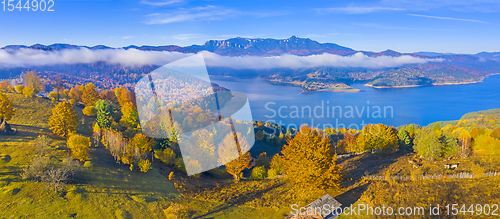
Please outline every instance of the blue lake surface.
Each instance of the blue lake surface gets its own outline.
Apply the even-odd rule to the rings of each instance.
[[[354,84],[350,86],[363,90],[365,92],[349,93],[323,92],[301,94],[300,87],[274,85],[260,79],[246,79],[211,77],[212,82],[231,90],[245,93],[249,97],[253,119],[280,123],[289,127],[299,126],[304,123],[318,127],[344,127],[359,128],[368,123],[382,123],[387,125],[396,126],[414,123],[424,126],[436,121],[459,120],[465,113],[496,108],[500,108],[500,75],[493,75],[479,83],[462,85],[429,86],[410,88],[378,89],[366,87],[362,84]]]

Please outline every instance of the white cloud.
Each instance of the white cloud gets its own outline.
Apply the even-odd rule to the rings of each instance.
[[[147,19],[146,24],[166,24],[186,21],[201,20],[220,20],[228,17],[235,16],[239,14],[239,12],[232,9],[228,9],[216,6],[208,6],[191,8],[187,9],[182,8],[166,13],[157,13],[146,15]]]
[[[395,67],[408,64],[424,63],[434,61],[444,61],[441,59],[425,59],[404,55],[406,56],[395,57],[385,56],[371,57],[367,56],[362,53],[357,53],[351,56],[341,56],[327,53],[319,55],[304,56],[300,56],[285,54],[280,56],[266,57],[247,56],[239,57],[234,57],[222,56],[212,53],[206,52],[202,52],[208,66],[228,67],[240,69],[258,69],[281,68],[291,68],[293,69],[319,67],[323,66],[334,67],[353,67],[376,68]]]
[[[172,5],[172,4],[184,2],[184,0],[175,0],[159,1],[153,1],[143,0],[139,3],[153,6],[165,6]]]
[[[377,12],[388,11],[402,11],[407,10],[402,8],[386,7],[365,7],[347,6],[349,7],[344,7],[330,8],[316,9],[320,12],[334,12],[338,13],[357,14],[365,14]]]
[[[261,18],[276,16],[282,16],[292,14],[291,12],[285,11],[243,11],[235,9],[219,6],[210,5],[206,6],[190,8],[180,8],[173,10],[169,10],[163,13],[155,13],[146,15],[146,24],[166,24],[173,23],[190,21],[213,20],[220,20],[227,19],[232,17],[241,16],[251,16]]]
[[[30,49],[8,50],[0,49],[0,66],[7,67],[25,67],[64,64],[71,64],[105,62],[111,64],[120,64],[126,66],[139,66],[152,64],[161,65],[192,55],[177,52],[157,51],[144,51],[133,49],[126,50],[122,49],[91,50],[84,48],[80,49],[51,51],[36,50]],[[411,64],[444,61],[441,59],[426,59],[409,56],[392,57],[388,56],[369,57],[361,53],[357,53],[351,56],[342,56],[330,54],[326,54],[306,56],[285,55],[270,57],[262,57],[250,56],[234,57],[222,56],[212,53],[204,51],[202,53],[208,66],[227,67],[242,69],[297,68],[307,68],[324,66],[335,67],[355,67],[374,68],[395,67],[407,64]]]
[[[410,16],[420,17],[429,18],[438,19],[447,20],[462,21],[471,22],[480,23],[489,24],[491,23],[479,20],[469,19],[453,18],[449,17],[431,16],[427,15],[413,14],[407,14]]]

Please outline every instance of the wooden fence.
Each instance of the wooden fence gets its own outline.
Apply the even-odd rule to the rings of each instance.
[[[471,173],[465,172],[459,172],[461,173],[451,174],[433,174],[421,175],[417,175],[413,177],[415,179],[412,179],[412,176],[402,175],[390,175],[390,179],[387,179],[387,177],[383,175],[367,175],[362,177],[363,179],[378,180],[394,180],[405,181],[416,180],[437,179],[462,179],[475,178],[475,175]],[[493,177],[500,176],[500,173],[496,172],[488,172],[479,177]]]

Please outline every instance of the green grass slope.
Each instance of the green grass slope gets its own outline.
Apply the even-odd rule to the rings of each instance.
[[[40,134],[48,135],[53,141],[50,148],[45,151],[45,157],[49,158],[51,164],[57,166],[68,156],[64,139],[52,135],[47,124],[48,119],[54,106],[49,100],[37,97],[28,99],[18,94],[6,93],[13,102],[17,114],[8,122],[19,131],[16,135],[0,135],[0,154],[3,159],[0,162],[0,218],[142,218],[165,218],[164,210],[179,200],[179,194],[172,183],[155,169],[146,173],[131,171],[126,167],[115,163],[108,151],[103,148],[92,148],[90,159],[93,165],[89,167],[83,168],[86,183],[70,185],[64,185],[62,190],[56,193],[47,183],[36,182],[24,180],[20,177],[23,168],[30,164],[31,160],[37,155],[35,145],[31,142]],[[86,117],[78,130],[79,134],[89,135],[93,118]],[[84,118],[81,114],[81,109],[76,108],[80,118]]]

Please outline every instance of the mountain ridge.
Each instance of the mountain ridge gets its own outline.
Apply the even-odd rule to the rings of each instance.
[[[358,50],[332,43],[320,43],[314,40],[293,36],[286,39],[262,38],[249,38],[237,37],[224,40],[207,40],[204,44],[200,45],[183,46],[173,45],[153,46],[145,45],[140,46],[132,45],[116,48],[103,45],[90,46],[76,45],[61,43],[56,43],[49,45],[35,44],[30,46],[24,45],[8,45],[0,49],[13,50],[25,48],[44,50],[56,50],[85,48],[93,50],[104,49],[135,49],[145,51],[163,51],[187,53],[196,53],[202,51],[212,52],[224,56],[276,56],[286,54],[302,56],[316,55],[325,53],[345,56],[349,56],[359,52],[371,57],[386,56],[397,57],[406,55],[423,58],[430,58],[448,56],[464,55],[478,57],[485,59],[498,61],[500,52],[493,53],[483,52],[476,54],[461,54],[445,53],[425,52],[403,53],[388,49],[384,51],[378,52]]]

